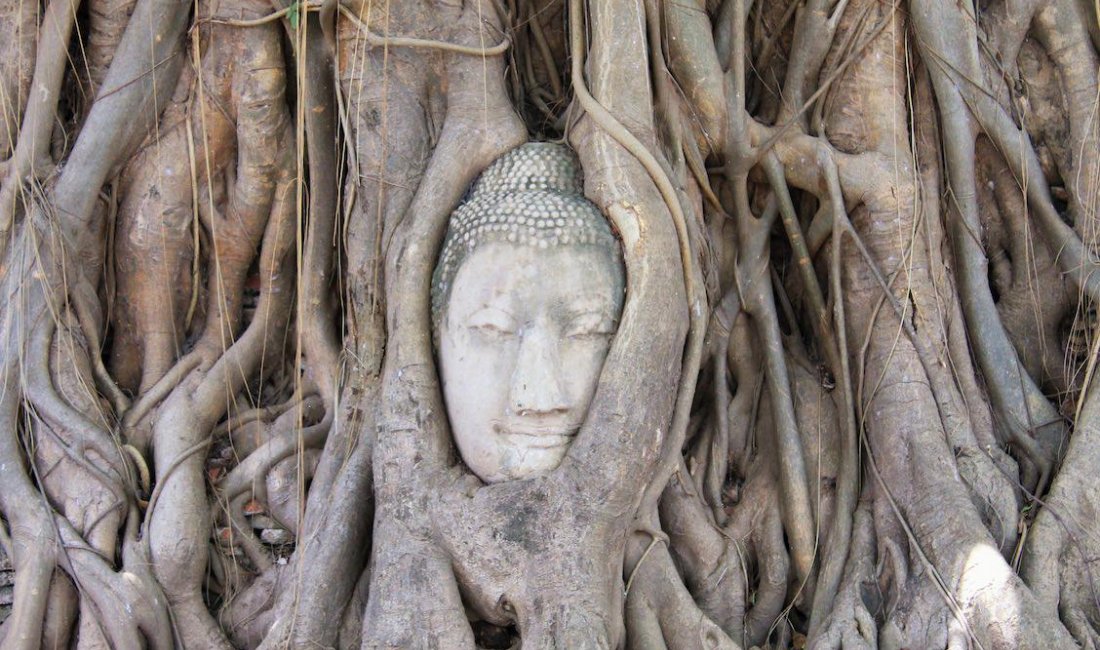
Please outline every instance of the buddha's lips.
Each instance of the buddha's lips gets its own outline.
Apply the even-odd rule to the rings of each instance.
[[[579,430],[580,425],[558,424],[537,425],[533,424],[513,424],[509,426],[503,423],[496,423],[494,427],[498,434],[507,436],[519,444],[530,447],[551,449],[569,444]]]

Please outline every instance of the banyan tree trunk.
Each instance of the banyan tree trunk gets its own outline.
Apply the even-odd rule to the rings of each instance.
[[[620,0],[322,0],[318,1],[0,0],[0,648],[620,648],[1100,648],[1100,599],[1094,558],[1100,550],[1100,392],[1092,385],[1097,355],[1100,31],[1095,3],[1078,0],[788,0]],[[433,341],[430,284],[449,219],[481,172],[500,156],[530,140],[569,145],[583,166],[584,194],[607,217],[625,258],[626,302],[584,424],[559,468],[534,478],[485,484],[466,467],[452,440]]]

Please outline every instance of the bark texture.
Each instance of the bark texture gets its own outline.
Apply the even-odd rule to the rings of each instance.
[[[717,648],[1100,648],[1100,390],[1094,386],[1100,294],[1100,29],[1096,4],[1082,0],[677,0],[292,0],[0,0],[0,648]],[[491,161],[530,139],[567,142],[583,162],[586,196],[605,213],[622,245],[627,274],[626,304],[585,423],[559,469],[539,478],[485,485],[464,466],[452,442],[431,339],[430,282],[449,216]]]

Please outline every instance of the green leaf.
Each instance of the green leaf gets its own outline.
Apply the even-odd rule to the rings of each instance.
[[[287,16],[289,22],[292,29],[297,30],[299,22],[300,0],[296,0],[290,7]]]

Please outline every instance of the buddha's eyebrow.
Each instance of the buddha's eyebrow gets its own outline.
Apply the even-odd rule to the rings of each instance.
[[[514,318],[513,312],[501,304],[504,301],[497,299],[490,298],[470,311],[470,316],[475,315],[485,311],[495,311],[503,314],[510,318]]]
[[[590,314],[596,314],[602,316],[614,317],[614,310],[612,305],[608,304],[607,297],[593,294],[573,297],[562,302],[570,314],[575,317]]]

